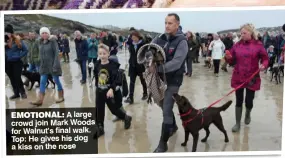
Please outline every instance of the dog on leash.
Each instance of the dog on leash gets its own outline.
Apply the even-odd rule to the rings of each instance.
[[[26,77],[31,83],[31,85],[29,89],[28,88],[29,92],[33,87],[36,81],[37,83],[38,81],[39,86],[40,84],[40,77],[41,77],[39,73],[38,72],[22,71],[22,75]],[[50,81],[53,85],[52,89],[56,88],[55,87],[55,84],[53,80],[52,75],[48,75],[48,80],[46,85],[46,89],[48,86]]]
[[[284,75],[284,65],[279,65],[281,66],[275,66],[272,68],[271,75],[271,80],[270,81],[272,82],[274,76],[276,83],[277,84],[281,83],[281,78],[280,80],[281,76],[281,72],[283,77]]]
[[[206,142],[210,134],[209,127],[212,123],[223,133],[225,138],[224,140],[225,142],[229,142],[228,136],[223,124],[223,120],[219,112],[227,110],[228,108],[232,103],[232,101],[229,101],[220,107],[212,107],[205,110],[203,109],[198,109],[200,110],[195,109],[187,98],[176,93],[177,94],[173,94],[173,98],[178,107],[179,112],[181,116],[180,116],[183,123],[185,134],[185,139],[183,143],[180,145],[185,146],[186,146],[188,141],[188,139],[190,132],[193,137],[193,141],[192,152],[196,152],[199,135],[199,131],[203,128],[206,132],[206,136],[200,141],[205,142]]]
[[[212,62],[211,57],[207,57],[204,61],[205,65],[205,67],[209,67],[207,68],[211,69],[213,65]]]

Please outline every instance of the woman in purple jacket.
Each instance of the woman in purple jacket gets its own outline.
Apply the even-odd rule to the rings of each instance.
[[[241,27],[241,40],[233,46],[231,50],[226,55],[226,60],[230,63],[235,65],[232,76],[231,83],[231,88],[236,88],[248,80],[255,72],[259,70],[264,71],[268,67],[269,59],[268,55],[261,41],[258,40],[257,34],[255,28],[252,24],[246,24]],[[255,91],[260,90],[261,80],[259,73],[257,73],[252,80],[244,84],[241,88],[236,90],[236,123],[232,129],[233,132],[238,132],[240,129],[240,125],[242,113],[242,106],[244,99],[244,90],[246,91],[245,102],[246,109],[245,118],[245,124],[249,124],[251,120],[250,114],[253,107],[253,102]],[[258,63],[261,62],[261,65]]]

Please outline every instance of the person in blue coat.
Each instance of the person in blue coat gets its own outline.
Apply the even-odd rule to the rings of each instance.
[[[5,71],[10,80],[13,89],[14,95],[11,96],[10,99],[15,99],[20,97],[21,95],[22,99],[26,99],[27,97],[24,87],[21,77],[22,72],[23,68],[23,63],[21,59],[26,56],[27,56],[28,50],[26,46],[23,41],[19,37],[14,34],[13,26],[8,24],[5,28],[5,37],[7,37],[7,41],[5,41]]]
[[[92,61],[95,66],[95,63],[97,60],[98,53],[97,55],[98,49],[98,45],[99,43],[97,39],[96,40],[96,35],[97,34],[93,33],[90,36],[89,40],[88,38],[88,66]],[[88,67],[88,74],[90,78],[91,76],[91,67]]]
[[[86,82],[86,63],[88,59],[88,43],[86,38],[82,36],[81,32],[77,30],[74,34],[75,34],[75,44],[77,56],[77,61],[79,64],[81,69],[82,77],[81,84],[85,84]]]

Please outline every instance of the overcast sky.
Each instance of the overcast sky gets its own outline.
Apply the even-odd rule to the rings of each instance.
[[[191,11],[176,12],[180,17],[182,26],[184,31],[190,30],[196,32],[216,32],[222,30],[228,29],[239,28],[242,24],[250,22],[254,24],[257,28],[262,27],[282,26],[284,23],[285,10],[262,10],[258,11],[252,10],[254,11],[201,11],[197,12]],[[107,25],[111,25],[121,27],[133,27],[150,31],[160,32],[164,32],[164,25],[165,17],[170,12],[134,12],[130,13],[96,13],[56,14],[49,14],[49,15],[62,18],[81,22],[85,24],[93,25],[98,26]]]

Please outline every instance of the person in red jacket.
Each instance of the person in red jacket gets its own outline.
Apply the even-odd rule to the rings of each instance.
[[[227,52],[225,57],[227,62],[236,64],[235,65],[232,76],[231,83],[231,88],[236,88],[248,80],[255,72],[259,70],[264,71],[268,66],[269,62],[269,58],[267,53],[261,41],[259,41],[256,32],[255,27],[251,24],[245,24],[240,28],[241,34],[241,40],[234,45],[229,52]],[[243,103],[244,99],[244,91],[246,91],[245,102],[246,109],[245,118],[245,124],[250,124],[251,120],[250,114],[253,107],[253,102],[255,94],[255,91],[260,90],[261,80],[259,73],[257,73],[252,80],[244,84],[241,88],[236,90],[236,123],[232,129],[233,132],[238,132],[240,129],[240,124],[241,120]],[[261,62],[261,65],[258,64]]]

